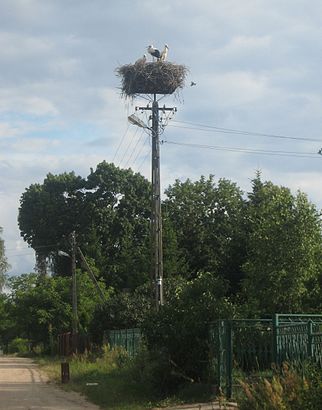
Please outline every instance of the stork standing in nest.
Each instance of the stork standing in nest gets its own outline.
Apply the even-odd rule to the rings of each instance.
[[[169,48],[167,44],[165,44],[163,51],[162,50],[161,55],[159,61],[160,61],[164,62],[167,58]]]
[[[158,62],[159,58],[160,60],[161,55],[160,51],[158,49],[154,48],[154,46],[153,45],[149,45],[147,49],[148,53],[154,58],[152,59],[156,58]]]

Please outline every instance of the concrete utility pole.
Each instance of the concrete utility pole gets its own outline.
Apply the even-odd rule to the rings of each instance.
[[[154,100],[152,106],[152,239],[154,250],[154,274],[156,285],[156,304],[157,308],[161,305],[163,305],[163,254],[162,231],[161,197],[160,164],[160,150],[159,127],[159,107],[156,99],[156,95],[154,95]]]
[[[77,291],[76,270],[76,235],[74,230],[71,234],[71,261],[72,267],[71,265],[72,271],[72,310],[73,314],[72,323],[72,333],[77,335],[78,331],[78,322],[77,301]]]
[[[164,106],[160,108],[155,93],[154,95],[152,107],[138,107],[137,110],[148,110],[152,111],[152,125],[151,129],[152,133],[152,206],[151,229],[152,249],[153,256],[152,261],[151,278],[155,283],[155,292],[156,308],[159,309],[159,307],[163,305],[164,300],[163,287],[163,255],[162,232],[161,196],[160,169],[160,150],[159,127],[159,111],[176,111],[176,108],[167,108]]]

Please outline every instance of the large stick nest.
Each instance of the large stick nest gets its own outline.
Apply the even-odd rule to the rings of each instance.
[[[122,94],[126,97],[133,97],[137,94],[172,94],[178,89],[183,88],[187,70],[186,66],[174,64],[167,62],[157,62],[129,64],[118,67],[116,70],[117,75],[121,77],[122,87],[121,85]]]

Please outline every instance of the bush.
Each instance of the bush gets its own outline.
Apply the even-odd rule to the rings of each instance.
[[[132,364],[132,373],[134,378],[141,384],[146,386],[147,390],[152,392],[156,398],[161,398],[176,391],[177,388],[182,381],[180,377],[172,372],[172,367],[167,352],[161,350],[149,350],[144,346],[142,346],[141,350],[134,358]]]
[[[152,352],[154,356],[160,360],[162,365],[168,376],[164,376],[168,381],[168,388],[171,388],[174,377],[177,385],[188,382],[193,383],[207,382],[211,379],[209,363],[210,365],[209,322],[219,318],[234,317],[234,307],[229,299],[225,297],[228,287],[226,282],[221,278],[211,273],[200,273],[195,279],[179,283],[167,296],[165,305],[157,312],[152,312],[148,315],[141,328],[145,337],[148,350]]]
[[[103,363],[109,367],[113,369],[114,368],[120,368],[125,367],[128,363],[130,359],[128,354],[126,350],[124,348],[120,347],[115,347],[111,349],[109,345],[108,344],[104,344],[102,350],[102,357],[98,359],[98,361]]]
[[[30,350],[30,343],[28,339],[20,338],[17,337],[10,342],[8,346],[8,353],[12,353],[25,354],[29,352]]]

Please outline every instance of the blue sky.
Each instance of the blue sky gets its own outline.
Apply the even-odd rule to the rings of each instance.
[[[172,95],[161,101],[169,106],[176,106],[178,110],[161,138],[171,141],[231,148],[231,151],[206,149],[169,144],[162,145],[162,187],[166,187],[177,179],[195,179],[208,174],[232,179],[247,193],[256,170],[261,169],[263,178],[291,188],[294,193],[300,188],[320,209],[322,205],[321,175],[322,157],[315,153],[322,147],[322,75],[322,3],[317,0],[216,0],[185,1],[125,0],[116,1],[95,0],[1,0],[0,5],[0,170],[0,218],[12,275],[29,271],[34,267],[33,252],[22,242],[17,225],[17,217],[20,195],[31,183],[42,182],[48,172],[59,173],[72,170],[84,176],[102,160],[113,161],[121,167],[131,167],[149,177],[149,137],[127,123],[127,116],[133,113],[136,105],[146,105],[146,100],[123,101],[120,96],[115,68],[134,61],[144,54],[149,43],[161,48],[166,42],[169,46],[168,60],[189,67],[187,85],[176,100]],[[235,148],[306,153],[308,157],[266,155],[237,152]],[[233,134],[186,123],[249,131],[257,135]],[[269,134],[302,138],[298,139],[273,138],[257,134]],[[198,84],[190,88],[191,79]]]

